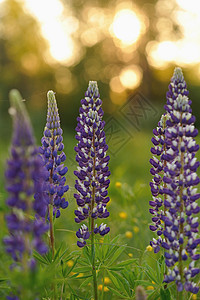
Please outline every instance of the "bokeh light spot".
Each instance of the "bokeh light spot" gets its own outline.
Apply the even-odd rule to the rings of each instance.
[[[135,65],[133,65],[128,67],[127,67],[122,70],[120,74],[120,81],[123,86],[124,87],[129,89],[133,89],[137,88],[140,84],[142,79],[142,72],[141,68]]]
[[[114,20],[111,26],[111,31],[112,35],[120,40],[123,44],[130,45],[136,42],[141,32],[141,25],[140,21],[135,12],[129,9],[122,9],[115,14]]]

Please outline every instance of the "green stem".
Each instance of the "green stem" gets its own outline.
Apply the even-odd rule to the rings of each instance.
[[[49,210],[50,229],[50,243],[52,251],[52,261],[54,260],[55,250],[55,244],[54,231],[53,216],[53,205],[51,204],[50,203],[48,208]]]
[[[94,217],[93,219],[90,215],[91,223],[91,250],[92,262],[92,266],[93,284],[94,296],[94,300],[98,300],[97,283],[96,273],[95,260],[95,253],[94,236]],[[92,193],[91,210],[91,214],[92,214],[95,202],[95,187],[92,187]],[[93,159],[93,176],[95,179],[95,170],[96,154]],[[94,150],[95,148],[94,144],[95,138],[95,134],[93,131],[93,137],[92,142]]]
[[[94,300],[98,300],[97,285],[96,271],[95,262],[95,251],[94,238],[94,234],[92,230],[91,237],[91,247],[92,263],[92,268],[93,282],[94,298]],[[91,222],[94,223],[94,222],[95,221]]]
[[[183,300],[184,299],[183,296],[183,291],[179,292],[177,290],[177,300]]]

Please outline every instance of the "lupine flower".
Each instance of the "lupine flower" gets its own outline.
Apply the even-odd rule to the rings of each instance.
[[[34,267],[35,263],[32,257],[32,250],[34,249],[41,254],[46,253],[47,247],[42,239],[43,234],[48,230],[48,225],[45,225],[44,218],[47,207],[47,203],[44,194],[44,179],[47,174],[43,162],[38,153],[38,149],[35,145],[35,142],[30,122],[26,110],[25,106],[18,91],[14,90],[10,92],[11,104],[10,112],[13,118],[13,132],[12,143],[10,153],[10,158],[7,163],[7,168],[5,173],[6,181],[6,188],[9,195],[6,202],[11,211],[6,217],[7,224],[10,235],[4,239],[7,251],[16,262],[21,262],[24,256],[28,256],[29,260],[27,263],[30,268]],[[33,195],[37,195],[35,200]],[[35,219],[31,218],[36,215]]]
[[[55,98],[55,94],[52,90],[47,93],[48,102],[47,119],[46,125],[44,131],[44,135],[41,141],[42,143],[42,147],[40,147],[40,152],[44,158],[45,164],[49,174],[47,179],[48,187],[48,203],[53,205],[53,212],[56,216],[57,219],[60,215],[60,208],[65,209],[68,205],[68,201],[65,200],[64,194],[68,191],[69,187],[66,183],[66,179],[65,175],[69,169],[63,164],[66,159],[66,156],[63,150],[64,148],[62,133],[63,132],[60,126],[60,118],[58,112],[57,103]]]
[[[94,224],[94,221],[98,219],[103,219],[108,217],[109,213],[106,208],[106,204],[110,201],[107,190],[110,182],[108,178],[110,174],[108,167],[108,164],[110,157],[105,154],[108,149],[105,139],[104,127],[105,123],[102,119],[103,115],[103,111],[101,107],[102,102],[99,97],[100,97],[96,81],[90,81],[88,89],[85,94],[85,98],[81,100],[80,116],[77,118],[78,124],[76,128],[77,133],[76,138],[78,141],[75,151],[77,152],[76,159],[79,165],[78,170],[74,172],[78,179],[76,181],[75,187],[77,191],[74,195],[79,209],[75,210],[76,219],[75,220],[77,223],[84,222],[91,218],[91,228],[88,228],[89,225],[83,224],[76,234],[79,239],[77,243],[78,247],[83,247],[86,243],[86,241],[90,236],[93,231],[95,234],[99,233],[102,237],[110,231],[110,229],[106,224],[102,223],[100,225]]]
[[[200,254],[196,254],[196,248],[200,241],[197,237],[199,223],[198,222],[198,217],[195,216],[200,210],[196,200],[200,198],[200,195],[195,187],[200,181],[196,173],[199,163],[195,156],[196,153],[199,148],[194,139],[198,132],[194,125],[195,117],[192,115],[191,102],[187,97],[188,93],[183,75],[180,68],[176,68],[169,87],[169,91],[167,94],[167,104],[165,107],[167,111],[166,124],[164,135],[164,146],[161,150],[161,162],[158,163],[155,159],[151,161],[152,165],[161,164],[163,170],[161,179],[162,183],[157,189],[153,186],[152,194],[156,193],[163,196],[162,205],[162,210],[159,211],[156,201],[150,201],[150,205],[154,207],[149,211],[155,215],[153,219],[154,225],[149,228],[161,235],[157,242],[155,239],[151,244],[155,251],[160,244],[165,250],[165,262],[168,269],[168,273],[165,277],[164,282],[168,283],[172,281],[176,282],[178,291],[186,290],[196,295],[199,289],[192,280],[200,271],[195,265],[196,261],[200,258]],[[155,147],[158,139],[153,140]],[[162,220],[163,226],[159,225]]]

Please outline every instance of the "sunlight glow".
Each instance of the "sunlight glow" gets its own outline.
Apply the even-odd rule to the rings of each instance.
[[[140,84],[142,79],[142,72],[141,68],[135,65],[132,65],[123,69],[122,70],[120,74],[120,81],[124,87],[129,89],[133,89],[137,88]]]
[[[165,0],[159,0],[156,5],[156,9],[158,16],[158,18],[156,26],[158,31],[158,41],[151,41],[147,44],[146,51],[149,64],[156,68],[165,68],[171,63],[186,67],[192,64],[198,64],[200,60],[200,11],[199,0],[177,0],[173,3],[169,1]],[[173,29],[173,25],[172,20],[179,28],[180,32],[178,35]],[[170,20],[169,15],[172,15]]]
[[[130,45],[136,42],[141,32],[141,25],[140,21],[135,12],[129,9],[122,9],[115,14],[114,20],[111,26],[111,34],[118,39],[124,44],[126,45]]]
[[[25,0],[25,8],[37,18],[41,25],[41,29],[42,33],[47,40],[49,44],[50,54],[55,60],[60,61],[66,65],[70,65],[74,63],[75,46],[74,42],[71,36],[79,27],[79,22],[75,17],[71,16],[64,16],[64,7],[60,0],[50,0],[52,1],[44,0],[43,1],[37,0]]]

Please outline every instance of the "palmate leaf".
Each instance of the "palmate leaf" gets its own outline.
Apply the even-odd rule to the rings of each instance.
[[[117,243],[117,242],[120,236],[120,235],[117,236],[110,241],[110,237],[108,233],[107,235],[104,236],[104,239],[103,244],[98,243],[97,242],[95,246],[96,256],[99,261],[104,261],[109,259],[118,248],[120,246],[115,244]]]
[[[38,253],[39,252],[33,251],[33,257],[37,259],[35,260],[37,260],[43,264],[49,265],[49,260],[45,257],[47,256],[43,256]]]
[[[78,299],[87,300],[89,299],[78,295],[77,294],[73,289],[69,283],[67,283],[68,286],[71,292],[72,293],[70,297],[72,296],[77,297],[73,299],[77,299],[80,300]]]
[[[160,289],[160,296],[161,300],[171,300],[171,296],[170,291],[169,289]]]
[[[153,281],[158,284],[159,284],[158,277],[158,275],[155,270],[151,268],[148,264],[146,264],[144,269],[145,273],[152,283],[152,281]]]
[[[108,274],[109,277],[114,285],[118,291],[123,292],[125,296],[131,297],[132,296],[132,292],[130,288],[129,282],[121,275],[116,272],[111,271],[107,270]]]
[[[80,288],[81,290],[81,288],[86,286],[90,283],[92,282],[92,275],[89,277],[81,283]]]
[[[65,279],[71,272],[72,272],[76,265],[79,259],[79,258],[78,256],[74,262],[73,266],[69,268],[67,265],[63,271],[63,267],[62,270],[62,274]]]
[[[89,264],[91,265],[92,264],[91,261],[92,257],[91,259],[91,252],[88,247],[89,246],[85,246],[83,249],[83,254],[86,259],[87,259]]]
[[[111,266],[118,258],[123,252],[125,249],[125,245],[121,245],[123,246],[117,246],[118,249],[113,249],[117,251],[111,251],[111,258],[110,255],[108,260],[107,258],[107,262],[106,264],[107,266]]]
[[[124,298],[124,295],[122,294],[117,290],[109,286],[108,285],[108,289],[118,296]]]

